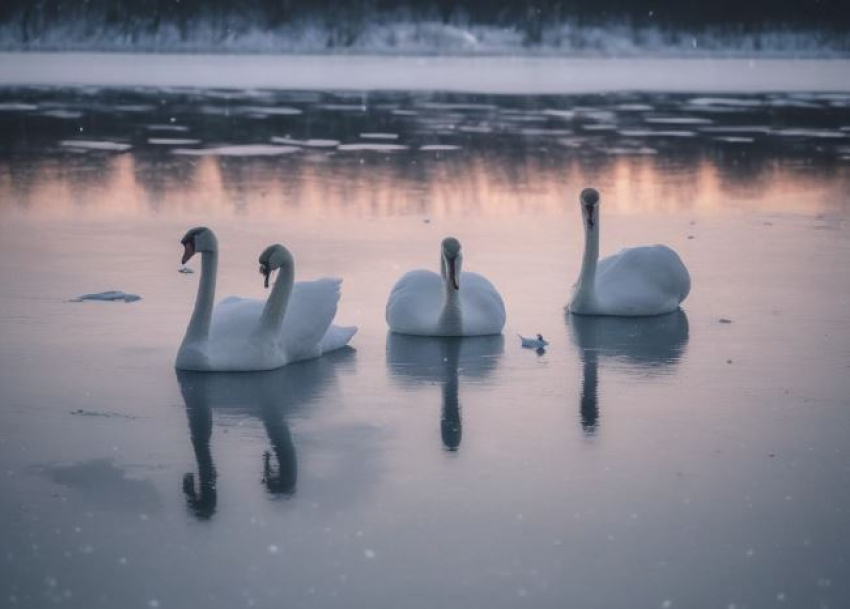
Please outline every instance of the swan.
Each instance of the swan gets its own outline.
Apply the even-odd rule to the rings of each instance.
[[[593,187],[582,190],[580,198],[585,236],[585,250],[580,274],[568,309],[570,313],[582,315],[647,316],[669,313],[677,310],[690,291],[690,279],[688,271],[676,252],[664,245],[657,245],[628,248],[599,261],[599,194]]]
[[[275,369],[292,362],[314,358],[347,345],[357,328],[332,326],[339,298],[341,279],[325,279],[294,283],[294,258],[283,245],[272,245],[263,251],[258,261],[267,286],[272,272],[279,270],[273,289],[267,301],[230,296],[213,308],[219,245],[214,234],[209,228],[199,227],[188,231],[181,242],[185,249],[182,260],[183,265],[197,252],[202,254],[201,274],[195,306],[176,360],[176,369],[206,371],[254,371]]]
[[[386,319],[391,331],[396,333],[425,336],[475,336],[501,334],[506,316],[504,303],[499,293],[490,281],[477,273],[461,272],[462,262],[461,244],[456,238],[448,237],[441,242],[440,274],[421,269],[408,272],[401,277],[392,289],[386,308]]]

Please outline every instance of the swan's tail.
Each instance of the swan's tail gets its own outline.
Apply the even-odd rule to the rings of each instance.
[[[321,349],[322,353],[327,353],[341,348],[347,345],[351,339],[356,333],[358,329],[356,326],[343,327],[332,325],[327,331],[323,337],[321,343]]]

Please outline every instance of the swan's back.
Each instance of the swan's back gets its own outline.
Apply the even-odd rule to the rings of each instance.
[[[213,310],[209,339],[204,349],[212,370],[259,370],[276,368],[295,361],[313,358],[346,345],[356,331],[356,327],[341,328],[332,325],[340,297],[341,279],[323,279],[295,283],[280,330],[276,336],[263,336],[258,333],[258,325],[266,301],[231,296],[221,301]]]
[[[674,311],[689,293],[691,281],[688,271],[676,252],[663,244],[623,249],[618,253],[599,261],[596,276],[596,298],[603,313],[616,315],[655,315]]]
[[[290,361],[312,357],[318,357],[322,352],[322,340],[330,328],[337,311],[340,294],[341,279],[325,278],[313,281],[295,283],[279,334]]]
[[[412,270],[403,275],[392,289],[386,308],[386,319],[391,331],[403,334],[436,336],[440,334],[439,325],[444,302],[444,280],[439,274],[425,270]],[[459,295],[461,310],[462,336],[475,336],[501,333],[505,322],[505,308],[502,298],[491,282],[481,275],[470,272],[461,272]]]
[[[460,296],[461,300],[464,336],[475,336],[501,333],[504,327],[506,316],[505,306],[502,298],[492,283],[482,275],[471,272],[462,273]]]
[[[435,331],[438,323],[443,302],[443,281],[440,275],[431,271],[419,269],[407,272],[395,284],[389,297],[386,308],[386,320],[391,331],[404,334],[429,335]]]

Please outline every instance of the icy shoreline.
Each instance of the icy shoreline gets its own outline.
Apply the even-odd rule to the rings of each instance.
[[[154,54],[109,53],[9,53],[0,53],[0,86],[192,87],[205,88],[264,88],[288,90],[431,90],[499,94],[559,94],[624,91],[669,92],[835,92],[850,91],[850,59],[720,59],[644,58],[610,59],[535,57],[423,57],[296,55],[281,56],[267,55]]]

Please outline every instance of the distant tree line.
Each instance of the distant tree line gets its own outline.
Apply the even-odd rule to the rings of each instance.
[[[720,28],[749,33],[771,28],[818,30],[833,35],[850,34],[850,0],[407,0],[403,2],[388,0],[0,0],[0,23],[25,43],[36,38],[46,29],[59,27],[71,20],[96,28],[105,27],[124,33],[131,39],[134,35],[155,32],[165,25],[173,27],[185,38],[200,20],[226,30],[229,24],[250,24],[255,28],[269,30],[302,22],[320,23],[330,30],[350,31],[352,37],[365,23],[392,20],[432,21],[460,25],[486,25],[516,29],[524,33],[529,44],[539,41],[542,30],[554,24],[567,23],[580,27],[617,23],[638,27],[652,26],[663,29],[681,29]],[[339,42],[345,44],[344,35]]]

